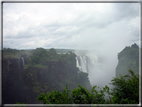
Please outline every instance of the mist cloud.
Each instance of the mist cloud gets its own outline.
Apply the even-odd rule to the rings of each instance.
[[[89,78],[92,84],[96,84],[98,82],[102,85],[106,85],[112,79],[111,77],[115,76],[115,69],[118,62],[117,59],[117,55],[122,49],[135,43],[139,45],[140,37],[139,39],[140,23],[140,5],[137,3],[20,3],[4,3],[3,6],[3,47],[13,48],[20,49],[34,49],[38,47],[49,48],[54,48],[77,49],[82,49],[89,50],[89,54],[97,56],[99,61],[101,60],[103,65],[103,70],[99,72],[93,72],[89,74]],[[101,78],[99,77],[101,74]],[[105,80],[102,79],[105,78]]]
[[[17,48],[27,48],[26,44],[31,44],[28,48],[36,48],[36,46],[47,48],[57,47],[58,48],[62,47],[63,48],[71,48],[94,49],[98,47],[114,44],[119,45],[122,49],[122,46],[130,45],[134,42],[138,43],[139,39],[139,4],[133,3],[118,3],[120,4],[114,3],[81,3],[83,4],[75,3],[51,3],[53,4],[47,3],[18,3],[4,3],[3,7],[3,11],[4,15],[3,22],[4,27],[3,28],[3,39],[4,47]],[[19,39],[23,40],[22,45]],[[30,39],[31,40],[27,40],[27,38]],[[7,42],[12,41],[14,42]]]

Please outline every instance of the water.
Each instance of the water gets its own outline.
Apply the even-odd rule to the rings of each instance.
[[[86,57],[85,59],[86,56],[77,56],[76,59],[76,64],[78,65],[76,65],[79,69],[79,70],[87,73],[88,72],[87,68],[88,64],[86,61]]]
[[[79,70],[87,73],[91,73],[93,69],[94,70],[97,71],[102,69],[102,64],[98,62],[98,60],[97,56],[93,55],[92,56],[86,55],[77,55],[76,60],[76,65],[79,69]]]
[[[91,85],[93,86],[96,85],[100,87],[102,87],[108,84],[105,83],[108,82],[104,79],[108,78],[106,74],[104,64],[101,62],[99,62],[99,57],[93,53],[94,54],[90,53],[92,54],[88,53],[74,53],[77,55],[76,58],[76,67],[78,67],[80,71],[87,73],[88,73],[88,77]]]
[[[113,86],[109,85],[109,82],[111,78],[109,77],[109,73],[107,71],[104,63],[100,62],[99,61],[99,57],[97,55],[93,54],[78,54],[77,52],[76,56],[77,54],[76,61],[76,67],[78,67],[80,71],[87,73],[88,73],[88,76],[91,86],[95,86],[95,85],[99,86],[102,90],[102,86],[103,88],[106,84],[110,89],[110,92],[112,87]],[[105,91],[104,95],[105,93],[105,100],[106,100],[110,99],[108,98],[113,96],[109,95],[108,95]],[[98,91],[100,90],[96,88]]]
[[[19,71],[19,77],[21,81],[21,71],[22,71],[20,62],[22,61],[18,58],[17,59],[17,63]]]
[[[22,58],[23,66],[25,65],[24,60],[24,58]]]

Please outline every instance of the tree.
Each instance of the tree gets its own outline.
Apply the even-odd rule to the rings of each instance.
[[[137,44],[135,43],[132,45],[130,46],[133,48],[139,48]]]
[[[78,88],[74,88],[72,92],[69,90],[67,86],[66,85],[66,89],[64,89],[60,94],[60,92],[56,90],[52,91],[52,93],[47,92],[47,94],[41,93],[39,97],[37,97],[38,100],[43,102],[45,104],[102,104],[106,103],[104,97],[105,96],[104,92],[109,92],[109,88],[106,86],[102,89],[99,90],[101,91],[96,91],[96,89],[94,89],[98,86],[94,86],[92,89],[91,93],[89,93],[89,91],[82,87],[83,86],[78,85]]]
[[[134,73],[132,70],[127,71],[132,75],[126,75],[124,76],[120,75],[120,77],[115,78],[110,81],[113,82],[109,84],[111,84],[115,87],[112,89],[112,93],[113,97],[112,96],[113,103],[122,104],[138,104],[139,102],[139,75]]]
[[[32,54],[37,56],[42,57],[46,55],[47,51],[43,48],[36,48],[36,49],[32,51]]]
[[[55,49],[53,48],[52,47],[49,51],[50,54],[52,55],[56,55],[57,54]]]
[[[72,92],[69,90],[67,86],[66,85],[66,90],[65,88],[61,94],[59,91],[52,91],[52,93],[47,92],[47,94],[41,93],[39,97],[37,99],[45,104],[138,104],[139,102],[139,75],[134,73],[132,70],[127,71],[130,72],[131,76],[129,75],[122,76],[112,79],[112,83],[109,83],[115,86],[114,87],[112,90],[112,92],[109,91],[109,87],[107,86],[103,87],[102,89],[98,87],[99,89],[101,89],[97,91],[95,88],[97,88],[97,86],[94,86],[90,92],[84,88],[82,86],[78,85],[79,88],[74,88]],[[107,95],[112,95],[112,97],[108,99],[105,99],[105,93],[109,94]]]

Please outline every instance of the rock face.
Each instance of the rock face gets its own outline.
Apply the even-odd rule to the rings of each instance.
[[[42,55],[40,50],[34,52],[37,53],[28,57],[7,58],[3,58],[2,63],[2,98],[3,104],[15,104],[16,102],[20,102],[20,103],[24,102],[30,104],[34,104],[41,103],[36,99],[42,92],[47,93],[45,92],[50,92],[53,90],[57,90],[61,92],[66,86],[67,85],[69,89],[77,88],[79,86],[77,85],[82,85],[84,87],[89,90],[92,88],[89,81],[87,77],[88,75],[87,73],[79,72],[79,68],[76,67],[76,63],[75,54],[72,53],[68,54],[60,55],[56,54],[55,50],[53,48],[49,53],[43,49],[41,49],[42,51]]]
[[[119,60],[118,64],[116,68],[116,76],[120,75],[118,74],[126,75],[129,73],[127,71],[130,69],[137,73],[139,72],[139,48],[137,44],[134,44],[130,47],[125,47],[118,55],[118,60]]]
[[[17,97],[20,97],[15,95],[20,95],[19,91],[22,89],[20,87],[22,84],[21,85],[22,81],[22,73],[23,67],[22,58],[10,58],[8,59],[3,59],[2,62],[2,89],[3,103],[7,102],[8,101],[9,103],[13,103],[13,101],[17,99],[18,100],[19,98]]]

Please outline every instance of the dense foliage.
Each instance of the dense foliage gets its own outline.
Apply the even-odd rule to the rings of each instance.
[[[105,103],[104,94],[105,91],[106,93],[109,89],[106,85],[105,89],[104,87],[102,91],[101,89],[100,92],[99,92],[95,90],[96,86],[93,87],[91,91],[91,93],[89,93],[89,91],[84,88],[83,87],[79,85],[78,87],[80,88],[76,88],[71,92],[68,88],[68,87],[61,92],[60,92],[56,90],[52,91],[52,93],[50,93],[48,92],[47,94],[41,93],[39,97],[37,99],[41,101],[45,104],[96,104]]]
[[[111,83],[114,87],[110,93],[109,88],[110,87],[106,86],[98,91],[95,88],[98,86],[94,86],[90,92],[86,89],[79,85],[78,88],[73,89],[72,93],[68,88],[68,87],[61,92],[60,92],[56,90],[52,91],[51,93],[47,92],[46,94],[42,93],[41,93],[39,97],[37,97],[38,100],[43,102],[45,104],[139,104],[139,75],[134,73],[132,70],[129,70],[129,72],[131,75],[132,76],[128,75],[122,76],[112,79],[112,83]],[[105,98],[106,93],[109,95],[111,95],[111,97],[107,98]]]
[[[134,44],[128,47],[126,46],[118,55],[118,60],[119,60],[118,64],[116,68],[116,76],[119,75],[120,72],[122,75],[126,75],[130,73],[126,72],[127,71],[130,69],[133,70],[133,71],[138,73],[139,71],[139,49],[138,45],[134,43]]]
[[[15,49],[5,48],[3,48],[2,51],[3,58],[10,58],[15,57],[20,55],[17,54],[21,51]]]
[[[76,68],[76,62],[75,58],[76,56],[75,54],[71,52],[66,54],[57,54],[55,50],[55,49],[52,48],[48,51],[42,48],[37,48],[37,49],[32,51],[32,56],[31,54],[29,61],[28,59],[28,63],[24,68],[24,75],[23,77],[26,85],[23,87],[26,88],[28,90],[32,89],[31,93],[35,96],[35,98],[42,92],[50,92],[53,90],[57,90],[61,92],[67,84],[70,88],[71,89],[75,88],[79,85],[78,84],[82,85],[87,88],[91,90],[91,86],[88,80],[88,73],[78,72],[79,70],[80,69]],[[29,83],[31,84],[26,84]],[[83,81],[80,81],[81,80]]]
[[[57,54],[56,50],[53,48],[47,51],[46,49],[40,48],[36,48],[38,49],[27,51],[23,50],[16,50],[8,49],[4,49],[3,54],[3,56],[8,56],[8,54],[14,55],[18,55],[16,59],[16,57],[11,57],[11,56],[7,58],[3,57],[3,86],[4,87],[3,92],[4,93],[3,102],[7,102],[8,101],[10,103],[16,101],[22,102],[24,101],[30,103],[41,103],[35,98],[37,97],[42,93],[48,92],[52,92],[52,90],[57,90],[60,92],[63,90],[66,85],[72,90],[78,86],[79,85],[81,85],[89,90],[92,88],[88,79],[88,74],[80,71],[79,73],[79,69],[76,66],[76,58],[75,60],[76,55],[74,53],[70,52],[69,52],[65,54]],[[19,96],[14,97],[13,92],[18,94]],[[24,67],[23,64],[22,58],[24,59],[25,63]],[[9,96],[10,97],[5,97],[5,96]]]
[[[52,48],[48,50],[42,48],[38,48],[34,50],[19,50],[7,48],[3,49],[3,78],[3,91],[2,89],[3,97],[3,103],[13,103],[20,102],[33,103],[56,104],[139,104],[139,82],[138,69],[139,64],[138,60],[139,60],[138,46],[134,43],[131,47],[127,47],[122,51],[118,55],[119,63],[116,69],[117,74],[116,78],[112,79],[112,83],[111,83],[114,87],[110,92],[109,87],[105,86],[104,88],[98,90],[96,85],[92,88],[88,79],[88,74],[83,72],[79,72],[79,70],[76,66],[75,54],[71,52],[71,51],[65,54],[57,54],[56,49]],[[25,64],[24,66],[22,62],[23,57]],[[133,68],[127,73],[129,68]],[[119,77],[119,73],[124,75]],[[109,97],[107,99],[105,95],[109,95]],[[126,74],[131,74],[127,76]]]
[[[110,83],[114,86],[112,95],[113,95],[112,99],[113,103],[120,104],[138,104],[139,102],[139,75],[131,70],[129,70],[129,73],[132,75],[128,75],[122,76],[121,74],[119,78],[116,78],[112,79],[112,83]]]

